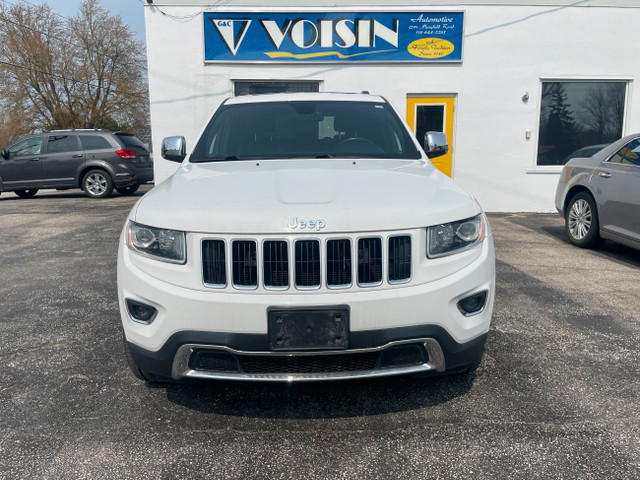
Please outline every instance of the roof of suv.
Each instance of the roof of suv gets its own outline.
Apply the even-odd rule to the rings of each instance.
[[[224,102],[225,105],[258,103],[273,102],[300,101],[340,101],[361,102],[386,103],[385,99],[380,96],[361,93],[356,94],[352,93],[282,93],[254,95],[246,95],[235,97],[231,97]]]

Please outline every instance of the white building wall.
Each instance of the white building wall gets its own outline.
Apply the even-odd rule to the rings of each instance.
[[[452,141],[454,152],[453,178],[477,198],[487,211],[554,211],[553,200],[560,167],[537,169],[535,165],[542,79],[620,79],[629,81],[624,134],[640,131],[640,96],[633,94],[640,74],[640,28],[640,7],[628,8],[615,7],[466,5],[462,7],[423,7],[395,5],[384,10],[465,11],[465,30],[463,62],[454,64],[308,64],[204,64],[202,14],[186,22],[164,15],[154,5],[145,8],[152,126],[156,182],[166,179],[178,167],[159,156],[161,139],[171,135],[185,135],[188,147],[192,146],[204,124],[222,101],[233,94],[233,80],[319,80],[323,91],[369,92],[384,95],[404,116],[408,94],[457,94],[455,135]],[[174,16],[198,14],[203,6],[167,6],[160,9]],[[530,100],[525,104],[521,98],[528,91]],[[368,5],[359,9],[364,12],[375,10]],[[294,11],[302,8],[287,7],[283,11]],[[526,131],[532,131],[531,139],[526,138]]]

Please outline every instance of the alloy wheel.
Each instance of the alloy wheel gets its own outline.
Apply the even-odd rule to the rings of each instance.
[[[590,206],[586,200],[580,198],[571,205],[568,218],[568,228],[571,235],[577,240],[583,240],[588,234],[591,228],[592,220],[592,211]]]
[[[102,175],[98,173],[91,173],[86,179],[85,187],[88,192],[93,195],[98,196],[104,194],[107,188],[107,179]]]

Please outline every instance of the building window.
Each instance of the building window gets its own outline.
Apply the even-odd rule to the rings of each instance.
[[[234,81],[234,96],[251,95],[273,93],[285,93],[308,92],[319,92],[319,81]]]
[[[589,156],[608,144],[620,138],[622,134],[625,111],[627,83],[623,81],[543,81],[542,92],[537,161],[537,166],[552,166],[563,165],[573,156]]]

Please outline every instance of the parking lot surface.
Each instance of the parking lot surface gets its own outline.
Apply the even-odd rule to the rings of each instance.
[[[408,377],[359,381],[285,385],[218,382],[201,385],[152,385],[136,380],[126,366],[122,350],[116,286],[116,256],[118,236],[130,208],[145,190],[133,196],[91,200],[78,191],[57,192],[43,191],[30,200],[5,192],[0,198],[0,478],[87,479],[187,478],[262,479],[487,478],[640,479],[640,254],[636,251],[607,242],[599,251],[582,250],[568,244],[558,215],[518,214],[490,214],[497,254],[497,291],[493,322],[484,359],[475,376],[456,376],[422,380]]]

